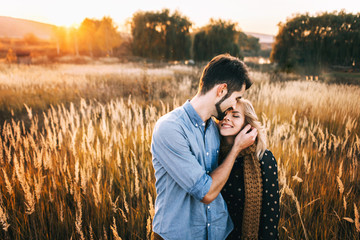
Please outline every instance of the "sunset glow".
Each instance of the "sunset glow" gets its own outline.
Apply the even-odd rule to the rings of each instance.
[[[314,14],[318,12],[331,11],[339,11],[343,9],[348,12],[356,13],[360,11],[360,4],[355,0],[331,1],[323,0],[314,1],[308,0],[301,1],[289,0],[285,0],[267,1],[263,0],[253,1],[231,0],[225,0],[221,2],[212,0],[204,1],[177,0],[169,1],[162,0],[146,1],[136,0],[128,1],[105,0],[100,2],[91,0],[87,1],[73,1],[68,0],[60,1],[54,1],[36,0],[32,1],[20,0],[14,0],[1,5],[0,12],[0,16],[8,16],[17,18],[21,18],[63,26],[79,25],[85,17],[101,19],[104,16],[110,16],[119,25],[124,25],[126,21],[130,19],[135,12],[139,10],[150,11],[156,11],[164,8],[168,8],[173,11],[177,10],[187,17],[193,22],[195,27],[199,27],[204,25],[208,22],[210,18],[220,18],[234,21],[239,23],[239,27],[245,31],[272,34],[276,34],[278,29],[277,24],[281,21],[283,22],[294,13],[307,13]]]

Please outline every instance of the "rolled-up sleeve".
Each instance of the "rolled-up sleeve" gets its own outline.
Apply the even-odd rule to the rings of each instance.
[[[157,160],[166,171],[174,180],[177,184],[196,199],[200,201],[208,192],[212,183],[212,178],[208,175],[203,167],[199,163],[195,156],[191,151],[190,144],[181,126],[172,122],[163,121],[163,122],[157,124],[154,130],[151,149],[154,159]]]
[[[208,175],[204,173],[202,176],[194,186],[190,189],[189,193],[193,196],[199,201],[203,199],[205,195],[209,192],[212,181],[212,178]]]

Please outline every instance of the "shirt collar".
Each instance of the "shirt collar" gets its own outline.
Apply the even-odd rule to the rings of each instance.
[[[196,111],[191,104],[189,100],[188,100],[184,103],[183,107],[188,115],[191,121],[195,127],[199,127],[200,126],[205,127],[205,122],[204,122]]]

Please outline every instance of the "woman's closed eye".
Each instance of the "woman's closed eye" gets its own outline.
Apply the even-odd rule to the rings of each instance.
[[[240,118],[241,116],[240,112],[238,111],[233,111],[232,113],[233,115],[232,116],[236,118]]]

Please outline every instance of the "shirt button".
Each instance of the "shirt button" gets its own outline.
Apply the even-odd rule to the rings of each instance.
[[[205,123],[202,123],[202,126],[205,126]]]
[[[210,227],[210,223],[208,223],[208,227]]]
[[[210,209],[210,206],[208,206],[208,209]]]
[[[209,153],[209,152],[207,152],[206,154],[208,157]]]
[[[209,171],[206,171],[207,174],[209,174]]]
[[[198,124],[195,124],[196,127],[198,127]]]

